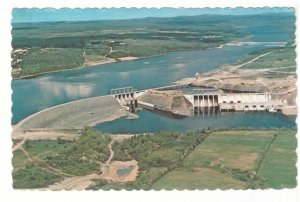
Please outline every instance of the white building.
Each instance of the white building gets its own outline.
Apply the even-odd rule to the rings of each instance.
[[[222,111],[269,111],[271,112],[281,110],[284,102],[281,100],[272,100],[270,94],[266,93],[234,93],[232,94],[221,94],[218,96],[218,100],[219,110]]]

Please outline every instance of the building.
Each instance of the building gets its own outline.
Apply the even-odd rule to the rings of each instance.
[[[216,108],[220,111],[223,112],[246,111],[267,111],[272,112],[281,111],[286,101],[280,100],[272,99],[270,93],[225,93],[220,91],[208,92],[198,92],[194,91],[193,94],[186,94],[185,96],[193,105],[194,111],[198,111],[202,109],[209,108]]]
[[[267,111],[272,112],[277,111],[281,111],[284,103],[284,101],[280,100],[276,100],[272,99],[270,94],[268,93],[235,93],[231,94],[222,94],[218,96],[218,103],[219,109],[221,112],[232,111]]]

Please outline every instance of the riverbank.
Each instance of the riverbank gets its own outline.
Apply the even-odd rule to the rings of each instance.
[[[137,57],[131,56],[116,58],[117,59],[111,58],[106,58],[100,61],[93,61],[85,63],[81,66],[72,68],[57,70],[49,71],[23,76],[12,78],[14,80],[24,79],[28,79],[48,74],[61,72],[73,70],[77,70],[85,68],[91,68],[100,66],[106,64],[121,62],[131,61],[135,60],[144,59],[162,56],[171,53],[183,51],[192,51],[214,49],[219,49],[224,47],[225,46],[232,46],[237,45],[233,42],[229,42],[220,45],[206,48],[191,48],[179,49],[158,54],[156,54],[144,57]]]
[[[113,63],[117,62],[128,61],[140,59],[141,58],[135,57],[124,57],[115,59],[111,58],[105,58],[104,60],[92,62],[88,62],[83,65],[79,67],[77,67],[66,69],[57,70],[42,72],[40,73],[23,76],[18,77],[14,78],[13,79],[13,80],[24,79],[28,79],[44,75],[48,74],[61,72],[73,70],[77,70],[80,69],[93,67],[98,66],[105,64]],[[151,57],[153,57],[152,55]]]

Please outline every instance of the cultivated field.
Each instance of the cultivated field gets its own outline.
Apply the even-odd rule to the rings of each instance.
[[[160,190],[162,189],[171,190],[175,189],[180,190],[189,189],[187,190],[202,189],[200,190],[207,189],[211,189],[209,190],[218,189],[229,189],[227,188],[236,189],[242,189],[246,188],[246,183],[238,180],[229,175],[224,173],[218,172],[212,169],[204,168],[190,169],[180,168],[175,170],[168,173],[162,178],[155,183],[152,187],[155,190]]]
[[[153,189],[237,189],[295,188],[296,184],[296,140],[295,136],[296,130],[292,129],[254,130],[237,130],[197,131],[184,134],[165,132],[152,134],[134,135],[128,138],[120,136],[111,139],[109,135],[102,134],[91,128],[86,128],[80,137],[72,140],[65,140],[58,138],[54,140],[36,140],[14,141],[15,149],[12,163],[14,167],[13,176],[15,188],[48,188],[57,190],[64,189],[90,189],[95,190],[102,189],[106,190],[113,189],[142,189],[146,190]],[[117,174],[125,169],[126,174]]]
[[[271,187],[276,189],[289,188],[294,188],[297,184],[295,176],[297,175],[297,171],[296,164],[297,156],[296,152],[297,144],[297,140],[295,136],[293,131],[284,131],[279,133],[275,140],[272,144],[269,149],[264,155],[265,155],[261,165],[258,171],[258,175],[266,179],[266,183]]]
[[[200,167],[204,166],[213,167],[220,165],[224,167],[228,167],[233,169],[246,170],[254,170],[257,166],[262,157],[263,154],[268,146],[271,142],[276,131],[232,131],[230,132],[224,131],[220,132],[216,132],[212,134],[185,159],[184,165],[188,167]]]

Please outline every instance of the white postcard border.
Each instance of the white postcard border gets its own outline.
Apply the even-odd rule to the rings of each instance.
[[[1,24],[0,50],[1,54],[0,65],[0,79],[1,83],[0,88],[1,105],[0,116],[0,126],[1,130],[0,139],[0,201],[40,201],[47,202],[70,201],[74,202],[93,201],[175,201],[203,201],[207,202],[214,201],[239,201],[247,202],[258,201],[291,202],[298,201],[298,188],[294,189],[272,190],[223,191],[219,190],[213,191],[129,191],[95,191],[84,191],[80,192],[74,191],[62,191],[58,192],[48,191],[27,191],[13,190],[11,172],[12,169],[11,162],[12,155],[11,150],[12,144],[10,135],[11,131],[10,118],[11,120],[11,81],[10,68],[11,36],[10,32],[11,28],[11,11],[13,7],[24,8],[29,8],[33,7],[42,8],[47,7],[58,8],[67,7],[71,8],[102,7],[135,7],[139,8],[144,7],[150,8],[171,7],[235,7],[295,7],[298,16],[299,2],[292,0],[269,0],[249,1],[223,0],[225,1],[207,0],[171,0],[150,0],[116,0],[112,1],[106,0],[97,1],[93,0],[88,0],[82,1],[76,0],[66,0],[62,1],[56,0],[48,1],[38,0],[28,0],[24,1],[16,0],[6,1],[8,2],[1,1],[0,7]],[[299,20],[297,20],[297,44],[299,43]],[[299,56],[297,56],[297,75],[299,72]],[[297,45],[297,53],[299,54],[299,48]],[[299,161],[297,164],[299,174]],[[296,102],[299,103],[299,95]],[[299,147],[296,152],[299,154]],[[297,125],[299,120],[297,117]]]

